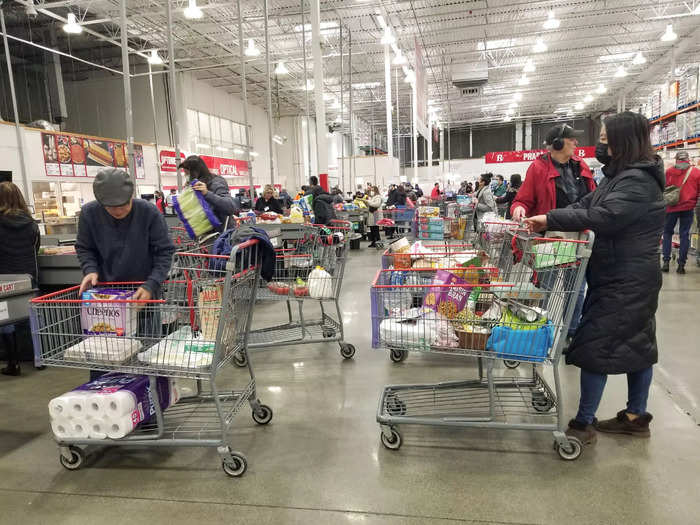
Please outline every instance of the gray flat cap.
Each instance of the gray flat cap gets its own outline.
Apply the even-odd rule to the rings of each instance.
[[[125,170],[114,168],[106,168],[98,173],[93,184],[93,192],[97,201],[104,206],[121,206],[129,202],[134,193],[134,184],[129,174]]]

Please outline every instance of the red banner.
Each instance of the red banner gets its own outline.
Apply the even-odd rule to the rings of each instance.
[[[486,153],[485,160],[486,163],[499,163],[522,162],[531,162],[541,155],[548,152],[544,149],[540,149],[538,150],[506,151],[498,152],[490,152]],[[574,154],[579,157],[586,158],[591,158],[595,157],[595,146],[591,146],[587,147],[577,147]]]
[[[246,161],[204,155],[200,155],[212,174],[229,177],[248,176],[248,169]],[[177,172],[177,164],[175,161],[175,151],[171,150],[161,150],[159,153],[160,164],[162,172],[173,173]],[[184,161],[186,157],[185,152],[180,152],[180,162]]]

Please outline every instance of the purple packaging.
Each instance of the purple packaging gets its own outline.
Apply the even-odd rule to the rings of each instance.
[[[81,326],[84,335],[102,335],[133,336],[136,332],[138,324],[137,319],[138,311],[133,304],[121,302],[109,304],[113,301],[120,301],[129,300],[135,291],[104,288],[95,288],[83,292],[81,299],[100,302],[86,302],[81,304]]]
[[[423,305],[444,315],[449,319],[455,318],[458,313],[464,309],[467,304],[468,298],[472,288],[466,281],[446,270],[441,269],[436,272],[436,274],[431,284],[438,286],[428,288],[423,300]]]
[[[77,387],[74,391],[88,392],[102,394],[109,394],[121,391],[130,393],[134,397],[136,407],[130,415],[134,427],[142,422],[147,422],[155,416],[155,404],[151,394],[149,376],[127,374],[112,372]],[[157,393],[161,410],[165,410],[176,400],[171,400],[171,393],[170,382],[168,378],[158,376],[156,380]]]

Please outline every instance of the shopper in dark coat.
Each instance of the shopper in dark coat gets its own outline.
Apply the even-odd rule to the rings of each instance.
[[[587,271],[588,292],[585,300],[582,319],[567,352],[567,362],[581,368],[581,397],[578,415],[569,424],[567,434],[575,436],[585,443],[595,443],[595,432],[592,425],[600,431],[648,436],[652,416],[645,411],[652,374],[652,365],[657,362],[657,343],[655,333],[655,315],[661,283],[658,250],[664,223],[664,202],[662,196],[665,180],[662,160],[655,155],[650,144],[648,122],[643,116],[630,112],[623,112],[604,120],[611,161],[604,169],[605,178],[599,187],[578,202],[564,209],[553,209],[546,214],[525,220],[532,230],[579,231],[590,229],[596,236]],[[611,420],[596,422],[595,415],[608,375],[627,373],[629,389],[627,408]]]
[[[38,227],[31,215],[24,199],[18,187],[11,182],[1,182],[0,187],[0,237],[2,241],[0,245],[0,274],[31,274],[34,286],[38,277],[38,268],[36,256],[40,245],[40,235]],[[0,325],[0,334],[7,353],[8,366],[0,371],[4,375],[16,376],[20,375],[20,369],[15,324]]]
[[[306,195],[312,195],[313,199],[312,206],[314,214],[314,223],[319,224],[326,225],[336,218],[335,211],[333,207],[333,197],[320,186],[317,177],[311,175],[310,180],[310,186],[306,192]]]
[[[495,198],[496,204],[506,204],[506,219],[511,219],[512,217],[510,207],[517,194],[518,191],[522,183],[520,174],[513,174],[510,178],[510,184],[505,194],[501,196]]]
[[[220,230],[223,230],[226,225],[227,221],[231,216],[240,212],[241,206],[240,201],[231,196],[228,184],[224,178],[218,175],[213,175],[209,170],[202,158],[196,155],[190,155],[185,161],[180,164],[180,168],[184,171],[187,176],[189,181],[197,180],[193,187],[196,190],[200,191],[205,200],[211,207],[214,213],[222,225]]]

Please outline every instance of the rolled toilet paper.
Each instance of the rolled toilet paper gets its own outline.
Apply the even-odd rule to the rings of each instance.
[[[76,418],[69,420],[71,423],[71,431],[72,435],[71,438],[76,439],[84,439],[89,437],[88,428],[89,430],[89,424],[87,419],[83,418]]]
[[[108,412],[107,407],[108,403],[108,399],[105,395],[97,394],[88,394],[86,402],[86,412],[89,417],[100,419],[106,417]]]
[[[79,392],[72,392],[66,395],[69,406],[68,417],[77,418],[82,418],[86,417],[87,413],[86,404],[86,394]]]
[[[111,439],[121,439],[130,433],[133,429],[134,425],[130,416],[122,416],[124,417],[110,419],[106,423],[106,429],[107,437]]]
[[[107,439],[107,428],[109,424],[107,421],[100,419],[93,419],[88,419],[88,434],[91,439]]]
[[[131,392],[125,390],[121,390],[104,396],[104,417],[111,419],[118,419],[124,416],[129,415],[136,409],[136,400],[134,396]]]
[[[57,417],[51,419],[51,427],[55,437],[60,440],[73,438],[73,434],[72,421],[64,417]]]
[[[70,412],[70,400],[67,396],[63,395],[58,397],[51,400],[48,405],[49,411],[51,418],[59,419],[62,418],[67,418]]]

